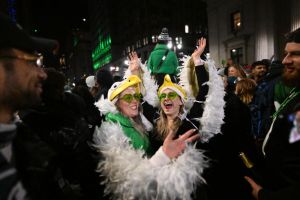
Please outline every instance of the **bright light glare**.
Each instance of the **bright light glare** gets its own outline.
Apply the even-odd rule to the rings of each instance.
[[[189,33],[189,26],[187,25],[185,25],[185,33]]]

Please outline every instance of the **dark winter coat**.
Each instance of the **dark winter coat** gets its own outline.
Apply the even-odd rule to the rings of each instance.
[[[13,199],[20,200],[25,199],[26,192],[25,191],[22,185],[17,172],[15,165],[15,156],[12,147],[12,142],[16,135],[16,125],[13,123],[9,124],[0,124],[0,189],[0,199],[6,200],[7,199]]]
[[[16,155],[18,161],[17,165],[21,175],[25,187],[33,200],[38,199],[100,199],[102,190],[99,186],[99,181],[95,170],[98,159],[94,160],[92,152],[89,145],[89,141],[91,141],[92,134],[84,117],[82,110],[84,105],[82,100],[79,96],[69,93],[65,93],[64,98],[56,101],[48,102],[35,108],[20,112],[20,115],[23,122],[20,127],[15,144]]]
[[[300,199],[300,140],[295,141],[292,143],[289,142],[289,138],[291,130],[294,126],[293,121],[293,117],[294,107],[300,103],[300,93],[298,96],[287,104],[287,105],[279,114],[274,123],[273,127],[266,144],[264,149],[265,151],[265,179],[267,182],[264,186],[263,184],[264,189],[259,192],[259,200],[275,200],[279,199],[296,200]]]

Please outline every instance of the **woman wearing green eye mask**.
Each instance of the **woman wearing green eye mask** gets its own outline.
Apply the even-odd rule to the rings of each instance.
[[[188,199],[194,188],[194,183],[201,180],[201,169],[197,166],[207,164],[204,160],[201,152],[194,148],[188,147],[186,144],[199,139],[199,135],[192,135],[195,130],[190,130],[183,134],[180,138],[174,139],[174,134],[170,133],[159,149],[153,154],[149,140],[149,136],[148,132],[152,130],[152,124],[143,116],[141,105],[142,96],[141,91],[141,80],[136,75],[131,75],[121,82],[117,82],[113,84],[109,91],[106,99],[101,98],[97,105],[102,113],[105,114],[105,120],[95,132],[94,136],[95,146],[103,157],[99,164],[98,171],[106,178],[103,182],[105,185],[106,193],[111,195],[116,199]],[[164,183],[169,182],[174,182],[175,179],[183,182],[188,180],[189,184],[184,184],[176,189],[172,186]],[[186,160],[185,165],[179,165],[180,159]],[[178,171],[177,175],[172,175],[173,171]],[[149,98],[145,94],[144,99]]]
[[[182,87],[173,83],[167,75],[165,81],[159,90],[156,84],[147,68],[139,62],[136,52],[129,55],[130,59],[129,69],[125,74],[126,80],[113,84],[108,93],[108,99],[102,99],[96,104],[105,116],[106,121],[102,123],[101,127],[97,129],[94,136],[95,146],[103,156],[104,160],[100,161],[98,170],[106,177],[104,181],[106,192],[117,199],[192,199],[192,194],[196,191],[198,183],[203,182],[202,174],[203,169],[207,167],[207,161],[200,150],[193,145],[188,144],[199,140],[199,134],[194,134],[198,126],[194,125],[184,126],[186,130],[182,131],[182,124],[188,122],[187,114],[188,96]],[[200,85],[207,80],[207,73],[205,69],[201,64],[200,57],[205,48],[206,40],[202,38],[199,43],[199,47],[192,56],[191,62],[198,66],[194,68],[193,73],[201,74],[196,84]],[[153,107],[158,107],[161,106],[161,112],[165,117],[165,121],[157,120],[154,131],[151,123],[147,120],[153,121]],[[198,116],[202,110],[201,106],[193,106],[188,116]],[[199,96],[198,100],[203,100],[207,90],[205,85],[200,91],[194,93]],[[161,137],[152,143],[152,131]],[[161,130],[165,131],[164,135],[159,132]],[[159,130],[159,126],[164,127]],[[143,102],[143,108],[140,106]],[[144,109],[150,106],[150,109]]]
[[[204,61],[201,60],[200,57],[204,50],[206,45],[206,38],[201,38],[198,43],[198,47],[192,55],[191,58],[186,59],[185,65],[180,72],[180,84],[173,83],[168,75],[165,76],[163,84],[161,86],[155,94],[158,97],[159,117],[150,116],[153,114],[153,107],[149,108],[143,103],[144,113],[147,118],[154,120],[154,128],[150,135],[150,140],[151,146],[154,150],[158,149],[169,135],[175,133],[175,138],[179,138],[187,131],[193,129],[196,131],[192,134],[201,135],[199,140],[206,141],[215,134],[220,133],[220,127],[223,122],[224,112],[224,105],[225,103],[223,99],[225,93],[222,80],[217,74],[213,63],[207,62],[207,70],[204,66]],[[143,80],[143,83],[147,89],[147,94],[152,93],[151,89],[153,86],[146,82],[149,82],[146,72],[142,65],[134,61],[137,56],[135,53],[130,55],[133,65],[129,67],[131,73],[141,76]],[[193,189],[194,192],[193,199],[205,199],[205,193],[197,183],[197,192]],[[203,163],[197,167],[201,169],[201,170],[207,166]],[[202,84],[206,82],[209,84]],[[210,93],[207,92],[209,88]]]
[[[190,106],[189,102],[191,94],[187,95],[187,89],[178,84],[172,82],[168,75],[165,75],[164,82],[158,90],[158,94],[160,102],[160,108],[159,116],[156,122],[156,127],[153,132],[152,143],[153,148],[156,148],[161,145],[161,144],[170,132],[176,132],[176,137],[181,137],[179,136],[188,130],[193,129],[193,128],[197,130],[197,133],[202,134],[199,128],[200,126],[200,118],[203,112],[203,103],[207,94],[208,90],[208,85],[204,85],[202,84],[208,81],[208,74],[204,66],[204,62],[199,59],[204,50],[206,45],[206,39],[202,37],[199,41],[199,46],[192,55],[187,67],[192,69],[194,69],[188,72],[187,76],[196,76],[194,84],[200,87],[197,92],[193,93],[193,95],[195,98]],[[185,85],[191,85],[191,81],[189,83]]]

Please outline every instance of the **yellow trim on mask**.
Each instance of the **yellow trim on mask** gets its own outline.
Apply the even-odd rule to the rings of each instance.
[[[184,99],[182,100],[186,100],[187,98],[186,92],[185,91],[180,85],[176,84],[173,83],[169,75],[167,75],[169,74],[165,75],[163,84],[160,87],[158,91],[158,95],[160,95],[162,90],[165,90],[163,89],[168,88],[173,90],[177,93],[178,93],[179,96],[182,96],[180,97]]]
[[[121,82],[119,86],[114,89],[115,88],[112,88],[113,92],[110,94],[109,99],[111,101],[122,92],[129,87],[136,85],[137,91],[138,92],[140,91],[139,84],[140,82],[141,84],[141,81],[139,77],[135,75],[132,75],[130,76],[126,79]]]

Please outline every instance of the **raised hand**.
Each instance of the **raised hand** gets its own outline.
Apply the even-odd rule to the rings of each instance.
[[[192,56],[194,63],[195,63],[199,62],[200,58],[200,57],[204,51],[206,46],[206,38],[201,37],[198,41],[198,47],[194,52],[192,55]]]
[[[193,134],[196,130],[195,129],[191,129],[182,135],[178,138],[174,140],[175,135],[174,131],[170,131],[168,135],[164,141],[163,146],[163,150],[166,155],[171,159],[178,157],[184,150],[186,148],[186,144],[190,142],[192,142],[199,139],[201,135],[197,134],[193,135]]]
[[[130,52],[128,57],[129,61],[129,68],[132,73],[134,72],[138,72],[138,71],[140,67],[140,62],[138,56],[136,52]]]

